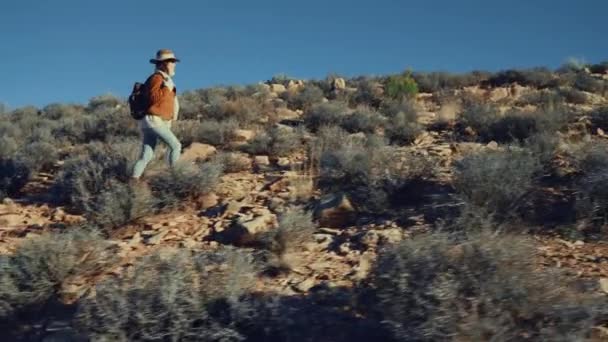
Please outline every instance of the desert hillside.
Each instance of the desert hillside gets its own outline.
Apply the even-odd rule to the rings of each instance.
[[[180,94],[180,118],[172,126],[184,149],[177,169],[165,164],[165,147],[160,144],[140,183],[128,177],[140,151],[140,133],[124,99],[104,94],[85,104],[52,104],[43,108],[23,107],[0,113],[0,329],[4,341],[376,341],[608,341],[608,63],[597,64],[460,74],[408,72],[384,76],[345,78],[335,74],[321,80],[300,80],[280,75],[259,84],[201,89]]]

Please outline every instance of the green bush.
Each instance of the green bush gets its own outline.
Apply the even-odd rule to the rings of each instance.
[[[377,289],[378,307],[399,341],[510,341],[522,340],[567,341],[583,340],[590,332],[598,313],[605,304],[603,299],[598,302],[589,294],[582,294],[572,288],[568,279],[551,270],[540,272],[536,269],[534,245],[527,238],[514,236],[482,234],[472,236],[465,240],[459,240],[443,234],[432,233],[406,240],[380,254],[372,273],[373,285]]]
[[[195,199],[199,196],[206,194],[212,191],[217,184],[223,171],[223,166],[216,162],[207,162],[200,165],[185,163],[180,164],[175,167],[167,169],[150,177],[148,181],[152,194],[156,197],[161,208],[173,207],[179,205],[181,201],[189,199]]]
[[[135,265],[132,275],[121,278],[109,278],[96,286],[96,297],[81,301],[78,311],[78,329],[94,340],[113,341],[239,341],[245,340],[230,323],[222,317],[222,312],[230,311],[230,306],[253,282],[251,262],[243,255],[230,251],[220,251],[204,254],[193,254],[189,251],[161,249],[155,253],[145,257]]]
[[[418,86],[416,82],[408,70],[400,75],[390,76],[387,80],[385,84],[385,94],[389,97],[397,100],[410,99],[415,98],[418,93]]]
[[[541,168],[538,158],[527,151],[511,150],[504,151],[486,151],[466,156],[455,164],[454,177],[454,185],[458,197],[465,203],[485,213],[492,215],[499,220],[515,217],[517,210],[527,205],[527,197],[533,188],[534,182]]]

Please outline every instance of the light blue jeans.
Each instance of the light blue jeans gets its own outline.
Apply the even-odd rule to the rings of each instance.
[[[170,149],[167,153],[167,160],[170,166],[175,166],[181,154],[181,144],[170,128],[170,123],[159,118],[148,115],[140,122],[143,138],[143,144],[141,154],[139,159],[134,165],[132,177],[137,178],[141,177],[148,163],[152,160],[157,143],[160,138],[168,147]]]

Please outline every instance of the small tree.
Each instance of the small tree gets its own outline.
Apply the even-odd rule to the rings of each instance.
[[[386,82],[385,89],[388,96],[394,99],[398,99],[411,98],[415,97],[418,92],[418,86],[416,82],[412,76],[411,71],[408,70],[399,75],[389,77]]]

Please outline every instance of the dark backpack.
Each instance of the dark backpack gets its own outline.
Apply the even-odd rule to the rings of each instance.
[[[148,109],[148,102],[149,104],[147,93],[145,88],[145,84],[139,82],[135,82],[133,88],[128,100],[131,116],[136,120],[140,120],[145,116]]]

